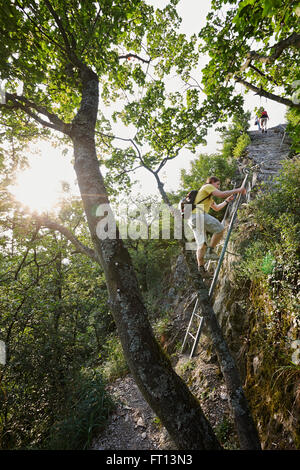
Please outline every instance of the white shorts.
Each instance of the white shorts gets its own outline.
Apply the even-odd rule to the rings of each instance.
[[[224,228],[223,224],[219,220],[203,211],[199,211],[199,212],[191,214],[191,215],[187,222],[189,226],[192,230],[198,247],[199,249],[205,242],[207,245],[207,232],[211,234],[223,232]]]

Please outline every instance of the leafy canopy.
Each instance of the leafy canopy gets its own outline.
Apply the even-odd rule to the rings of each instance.
[[[210,61],[203,71],[203,82],[209,101],[218,103],[224,113],[228,113],[239,102],[240,96],[235,94],[235,86],[236,82],[240,83],[257,94],[291,106],[300,106],[292,97],[295,92],[295,81],[299,79],[299,51],[300,37],[297,33],[297,26],[299,19],[299,11],[298,2],[289,0],[245,0],[241,1],[233,0],[213,0],[212,9],[207,18],[207,23],[199,34],[202,44],[199,51],[209,53]]]

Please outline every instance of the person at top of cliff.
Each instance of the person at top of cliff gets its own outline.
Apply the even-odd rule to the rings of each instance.
[[[188,224],[192,230],[197,244],[197,250],[196,254],[197,258],[198,270],[203,279],[207,279],[211,276],[205,269],[204,264],[206,260],[216,260],[219,258],[214,249],[221,239],[224,232],[224,226],[220,221],[208,213],[211,207],[215,211],[219,211],[225,207],[228,203],[234,199],[234,195],[239,193],[246,194],[246,189],[242,187],[230,190],[222,191],[220,189],[221,182],[216,176],[210,176],[204,185],[199,189],[194,202],[195,207],[192,211],[188,220]],[[226,199],[219,204],[216,204],[213,199],[214,196]],[[207,232],[212,235],[209,246],[207,248]]]
[[[267,121],[269,118],[268,114],[266,110],[264,110],[261,112],[260,119],[260,123],[262,131],[262,133],[266,132],[267,134]]]

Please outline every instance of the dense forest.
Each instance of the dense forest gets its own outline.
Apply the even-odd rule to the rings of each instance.
[[[294,0],[212,0],[205,24],[196,34],[188,36],[180,32],[181,19],[177,10],[180,0],[171,0],[158,9],[145,0],[60,1],[54,0],[1,0],[0,29],[2,52],[0,59],[0,208],[0,450],[90,450],[93,438],[103,432],[117,404],[106,386],[130,373],[160,425],[167,431],[176,449],[197,450],[241,449],[246,450],[270,449],[276,440],[277,449],[300,449],[300,392],[299,231],[300,225],[299,96],[299,7]],[[206,284],[196,270],[195,252],[185,250],[188,236],[177,208],[179,200],[192,189],[199,188],[210,174],[220,178],[225,189],[240,187],[245,168],[253,183],[256,169],[248,151],[253,143],[249,130],[252,117],[245,107],[245,96],[251,94],[286,107],[284,126],[277,127],[281,140],[289,149],[273,179],[252,186],[251,197],[241,205],[229,248],[240,262],[225,258],[214,306]],[[191,386],[198,356],[188,362],[182,375],[173,366],[181,356],[182,333],[188,322],[178,327],[175,320],[175,303],[166,302],[170,290],[196,295],[205,323],[205,343],[226,384],[232,427],[222,434],[210,421],[203,410],[204,395],[196,396]],[[56,169],[61,195],[53,207],[42,207],[43,187],[39,187],[38,174],[31,179],[35,204],[25,203],[25,194],[15,192],[18,176],[28,170],[30,149],[50,143],[65,158],[71,154],[78,196]],[[174,160],[180,160],[183,148],[195,156],[189,169],[182,169],[178,191],[166,191],[163,174]],[[156,184],[159,192],[151,197],[135,191],[135,171],[142,167]],[[220,150],[211,154],[198,151],[213,126],[220,137]],[[185,274],[178,284],[174,281],[174,265],[184,258]],[[168,86],[171,75],[181,85],[170,91]],[[196,67],[204,56],[207,62],[200,72]],[[243,313],[244,322],[238,320],[237,302]],[[40,149],[34,158],[44,160],[44,152]],[[225,209],[215,216],[223,220]],[[236,435],[234,444],[229,434]]]

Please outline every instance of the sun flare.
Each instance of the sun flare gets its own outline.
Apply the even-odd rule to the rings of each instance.
[[[23,205],[29,208],[30,210],[40,212],[48,211],[55,206],[59,198],[59,185],[50,179],[48,174],[46,174],[45,169],[41,169],[34,167],[36,168],[30,168],[22,172],[17,178],[17,182],[12,191],[15,198]]]
[[[50,151],[48,151],[40,156],[34,155],[30,155],[29,160],[29,167],[17,175],[16,182],[11,188],[11,192],[16,200],[31,211],[40,213],[52,211],[63,197],[62,185],[62,181],[66,181],[70,178],[66,173],[70,167],[66,170],[66,163],[60,154],[55,153],[54,149]]]

